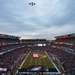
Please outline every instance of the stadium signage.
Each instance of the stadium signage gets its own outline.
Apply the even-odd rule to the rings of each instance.
[[[7,71],[7,68],[0,68],[0,71]]]
[[[69,38],[75,38],[75,33],[73,34],[68,34],[60,36],[59,36],[54,37],[58,39]]]

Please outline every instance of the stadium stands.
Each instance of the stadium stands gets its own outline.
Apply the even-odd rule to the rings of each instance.
[[[71,34],[65,38],[64,36],[66,35],[56,37],[56,40],[52,42],[52,44],[49,49],[46,50],[48,50],[48,54],[51,56],[53,57],[51,58],[54,58],[60,61],[63,67],[66,74],[74,75],[75,73],[75,44],[74,46],[75,42],[75,35],[73,34]],[[71,39],[69,36],[71,36],[72,35]],[[73,35],[74,35],[74,36],[73,37]],[[63,39],[63,37],[64,37],[64,38]]]
[[[0,35],[0,75],[4,74],[2,73],[7,73],[7,75],[9,74],[10,75],[14,75],[13,72],[16,65],[17,63],[18,65],[18,61],[22,61],[26,56],[28,54],[29,50],[35,50],[37,51],[42,50],[46,51],[53,60],[54,60],[54,59],[59,61],[61,64],[64,71],[66,75],[74,75],[75,73],[75,34],[72,34],[59,36],[54,37],[57,38],[53,41],[49,43],[49,41],[44,40],[46,39],[41,40],[43,39],[39,40],[38,39],[34,40],[36,39],[32,40],[31,39],[29,40],[19,40],[20,37],[12,36],[1,34]],[[41,43],[42,44],[46,44],[45,46],[43,45],[41,46],[37,45]]]
[[[13,36],[12,38],[12,35],[9,39],[9,37],[5,37],[10,35],[4,35],[0,34],[0,75],[7,73],[7,75],[8,75],[9,72],[9,75],[10,75],[11,71],[12,73],[15,66],[16,66],[17,62],[23,60],[24,57],[26,56],[27,52],[24,47],[26,46],[22,43],[21,42],[19,39],[19,37]],[[12,75],[14,75],[13,73]]]

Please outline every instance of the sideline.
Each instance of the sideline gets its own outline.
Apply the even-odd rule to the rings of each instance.
[[[49,56],[46,51],[45,52],[50,60],[51,60],[52,63],[57,70],[59,75],[60,73],[61,75],[61,73],[54,63]]]
[[[20,69],[26,60],[31,51],[29,51],[29,52],[24,60],[21,64],[19,68]],[[18,69],[15,74],[16,75],[18,73]]]

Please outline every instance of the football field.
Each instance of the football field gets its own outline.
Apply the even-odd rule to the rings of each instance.
[[[45,67],[46,68],[50,68],[48,67],[53,68],[54,67],[52,63],[49,59],[45,52],[44,51],[42,52],[31,52],[24,63],[22,67],[23,68],[28,68],[30,66],[35,66],[39,65]],[[34,58],[33,55],[34,54],[38,54],[39,57],[38,58]]]
[[[42,67],[43,70],[41,70],[41,71],[45,71],[46,72],[45,70],[49,71],[47,73],[50,73],[50,74],[60,74],[60,72],[56,66],[55,65],[52,61],[48,55],[45,51],[31,51],[29,53],[27,56],[24,60],[21,65],[19,71],[22,73],[22,72],[32,71],[33,72],[33,71],[37,71],[38,68],[37,68],[38,65],[39,67]],[[37,67],[33,69],[33,67]],[[30,69],[28,70],[28,69]],[[32,69],[32,70],[31,70]],[[39,71],[40,71],[40,70]]]

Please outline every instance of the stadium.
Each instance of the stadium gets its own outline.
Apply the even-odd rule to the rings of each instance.
[[[0,34],[0,75],[28,75],[40,75],[38,74],[43,75],[74,75],[75,73],[75,46],[74,42],[75,44],[75,34],[70,34],[59,36],[54,37],[57,39],[51,41],[44,39],[24,39],[20,40],[20,37],[9,35],[4,34]]]
[[[75,0],[0,0],[0,75],[75,75]]]

